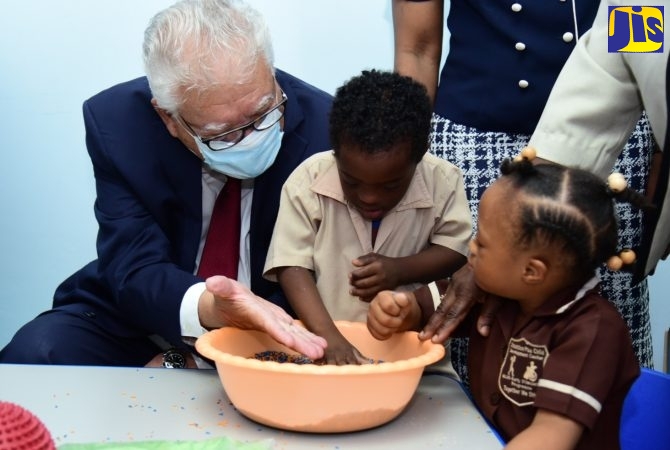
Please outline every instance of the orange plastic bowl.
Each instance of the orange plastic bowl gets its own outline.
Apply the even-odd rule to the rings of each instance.
[[[272,350],[296,354],[264,333],[228,327],[206,333],[197,340],[196,348],[202,355],[214,361],[224,389],[233,404],[242,414],[255,421],[276,428],[295,431],[321,433],[347,432],[366,429],[386,423],[398,416],[410,401],[419,383],[424,367],[441,359],[445,352],[443,345],[419,340],[416,332],[400,333],[385,341],[379,341],[371,336],[365,324],[340,321],[335,323],[345,337],[366,356],[384,362],[377,364],[336,366],[327,365],[283,363],[254,359],[256,353]]]

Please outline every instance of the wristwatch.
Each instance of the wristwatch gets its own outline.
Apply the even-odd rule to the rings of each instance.
[[[163,353],[163,367],[168,368],[186,368],[186,357],[184,353],[180,350],[176,348],[171,348]]]

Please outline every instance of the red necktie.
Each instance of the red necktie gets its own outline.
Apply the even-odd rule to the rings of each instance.
[[[240,212],[241,195],[240,179],[229,178],[216,199],[211,218],[209,227],[198,270],[197,275],[205,279],[214,275],[224,275],[233,279],[237,279],[239,257],[241,221]]]

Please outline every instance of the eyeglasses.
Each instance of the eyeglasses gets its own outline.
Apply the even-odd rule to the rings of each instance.
[[[278,122],[283,117],[287,98],[286,94],[280,88],[282,96],[280,102],[254,120],[237,128],[227,131],[211,138],[204,139],[197,134],[189,123],[184,120],[181,116],[175,115],[179,122],[193,138],[198,140],[209,148],[214,151],[219,151],[228,149],[239,143],[251,130],[260,131],[266,130]]]

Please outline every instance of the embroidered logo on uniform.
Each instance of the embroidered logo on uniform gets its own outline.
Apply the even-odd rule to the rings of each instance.
[[[608,31],[608,53],[662,53],[664,37],[664,6],[609,6]]]
[[[546,345],[536,345],[523,338],[518,339],[510,339],[500,372],[498,381],[500,392],[509,400],[517,406],[528,406],[533,404],[538,381],[541,377],[544,365],[549,355]]]

